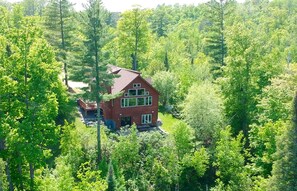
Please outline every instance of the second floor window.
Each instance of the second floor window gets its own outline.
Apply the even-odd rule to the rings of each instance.
[[[149,97],[142,97],[126,98],[122,98],[121,101],[121,106],[122,108],[129,107],[144,106],[148,106],[152,105],[152,96],[147,96]]]

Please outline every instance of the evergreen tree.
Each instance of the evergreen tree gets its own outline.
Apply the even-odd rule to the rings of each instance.
[[[90,100],[95,100],[97,105],[97,155],[98,165],[101,160],[101,144],[100,125],[101,121],[100,110],[100,102],[103,101],[103,95],[112,84],[112,79],[115,75],[108,73],[108,68],[106,64],[103,60],[102,52],[102,48],[106,41],[107,34],[106,33],[106,22],[105,24],[107,14],[102,5],[101,0],[89,0],[86,6],[86,11],[82,18],[82,23],[84,27],[84,34],[86,38],[85,45],[87,50],[83,62],[82,73],[85,77],[85,81],[89,83],[90,88],[89,97]]]
[[[71,50],[71,46],[73,42],[73,31],[74,29],[73,24],[74,20],[72,19],[72,15],[73,9],[72,4],[67,0],[51,0],[48,5],[46,11],[45,16],[45,20],[44,25],[46,29],[46,36],[48,40],[58,51],[57,59],[64,64],[64,76],[65,84],[68,88],[68,64],[70,60],[67,55]]]
[[[269,181],[269,188],[274,191],[280,191],[278,190],[287,191],[295,190],[297,187],[297,170],[296,172],[297,166],[297,94],[295,94],[294,103],[294,109],[293,113],[294,113],[292,124],[284,128],[284,132],[277,138],[276,145],[277,150],[275,154],[276,160],[273,165],[272,176]]]
[[[213,69],[217,73],[221,73],[221,67],[225,65],[225,58],[227,54],[227,49],[225,39],[225,32],[226,16],[228,13],[228,9],[230,9],[230,4],[234,1],[230,0],[211,0],[208,4],[209,11],[208,12],[208,16],[207,18],[209,22],[209,26],[207,32],[207,39],[206,50],[207,54],[211,56],[213,60]],[[216,77],[219,74],[215,74]]]
[[[110,160],[108,168],[108,175],[107,177],[108,189],[106,190],[111,191],[115,191],[116,189],[116,183],[114,171],[113,167],[112,160]]]

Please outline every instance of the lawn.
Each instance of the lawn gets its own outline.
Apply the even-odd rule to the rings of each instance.
[[[182,120],[177,119],[172,116],[172,114],[164,113],[159,112],[158,114],[158,118],[161,119],[163,125],[161,127],[163,130],[170,134],[171,133],[174,131],[174,124],[181,121]]]

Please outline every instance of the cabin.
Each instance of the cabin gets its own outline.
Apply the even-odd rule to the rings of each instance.
[[[121,96],[106,102],[102,102],[100,105],[100,112],[101,118],[105,124],[107,126],[111,129],[120,129],[120,127],[135,124],[139,128],[143,129],[157,126],[158,114],[158,104],[159,94],[157,90],[152,86],[150,80],[142,79],[141,73],[136,71],[118,67],[110,65],[110,72],[119,76],[119,77],[114,79],[114,83],[112,87],[108,88],[108,93],[113,94],[120,94]],[[79,98],[78,103],[85,113],[95,111],[97,110],[97,105],[93,103],[87,103],[80,99]]]
[[[114,66],[110,66],[111,72],[118,75],[119,77],[114,79],[114,85],[110,88],[109,93],[113,94],[122,93],[121,96],[111,100],[107,102],[102,102],[101,107],[105,124],[110,128],[116,128],[118,129],[123,126],[129,125],[136,124],[138,128],[142,128],[156,126],[158,118],[158,104],[159,94],[157,90],[153,88],[149,80],[145,80],[145,79],[141,77],[141,73],[136,71],[131,70]]]

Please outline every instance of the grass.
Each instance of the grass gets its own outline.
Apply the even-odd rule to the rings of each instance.
[[[182,120],[177,119],[172,116],[172,114],[164,113],[159,112],[158,114],[158,118],[161,119],[162,123],[162,124],[161,128],[165,131],[170,134],[173,133],[174,129],[174,124],[181,121]]]
[[[76,128],[81,129],[85,129],[86,127],[86,125],[82,122],[80,117],[75,117],[75,122],[74,123],[76,127]]]

